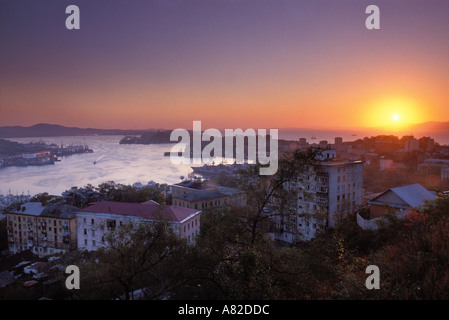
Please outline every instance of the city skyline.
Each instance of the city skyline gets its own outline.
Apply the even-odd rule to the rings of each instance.
[[[449,71],[447,31],[449,27],[449,3],[445,1],[376,1],[372,3],[351,0],[333,1],[199,1],[108,1],[107,5],[89,1],[46,1],[2,1],[0,5],[0,33],[1,37],[0,62],[0,126],[20,125],[29,126],[38,123],[57,123],[65,126],[128,129],[167,128],[190,128],[193,120],[201,120],[205,127],[278,128],[311,127],[326,129],[343,129],[357,127],[386,127],[397,128],[406,124],[449,120],[446,88]],[[72,3],[80,7],[80,30],[66,30],[65,25],[65,8]],[[380,30],[369,30],[365,28],[366,8],[370,3],[380,7]]]

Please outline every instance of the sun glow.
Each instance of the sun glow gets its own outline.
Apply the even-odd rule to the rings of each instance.
[[[396,96],[377,100],[372,102],[366,110],[367,112],[365,119],[370,123],[366,123],[367,126],[376,127],[382,127],[393,130],[398,129],[402,129],[411,124],[423,122],[421,110],[422,106],[416,100],[400,96]]]

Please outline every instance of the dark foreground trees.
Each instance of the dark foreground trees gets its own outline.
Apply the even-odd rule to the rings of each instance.
[[[362,230],[357,224],[355,215],[350,215],[336,227],[320,234],[314,239],[290,247],[280,246],[267,235],[265,209],[270,206],[270,210],[288,210],[288,205],[282,201],[282,196],[289,197],[289,189],[283,187],[301,171],[293,170],[314,164],[311,155],[298,154],[290,162],[298,161],[290,170],[280,171],[278,176],[262,178],[249,174],[242,177],[242,182],[246,183],[249,196],[248,207],[203,210],[201,221],[201,232],[194,245],[188,245],[174,234],[166,223],[121,226],[105,237],[106,247],[95,252],[81,253],[65,263],[78,265],[81,273],[81,289],[71,292],[73,299],[269,299],[449,299],[449,194],[443,193],[420,210],[415,209],[403,220],[392,218],[376,231]],[[366,269],[370,265],[377,265],[380,271],[380,289],[369,290],[365,285]]]
[[[185,278],[184,274],[187,270],[185,266],[185,260],[189,255],[189,248],[184,241],[178,238],[167,224],[162,222],[158,223],[144,222],[137,224],[129,224],[121,226],[106,235],[104,241],[105,247],[90,253],[89,258],[80,264],[82,290],[77,290],[78,298],[83,299],[166,299],[170,298],[176,288],[183,284]]]
[[[393,219],[376,231],[361,230],[358,226],[353,214],[334,229],[326,231],[310,241],[290,247],[280,246],[261,232],[254,238],[246,217],[252,213],[244,209],[207,210],[203,213],[200,234],[195,245],[188,245],[171,232],[165,224],[119,227],[107,237],[108,247],[94,252],[80,254],[69,263],[79,265],[81,276],[81,289],[71,294],[74,299],[233,299],[241,300],[256,299],[349,299],[353,300],[370,299],[448,299],[449,277],[449,196],[441,193],[436,201],[429,202],[422,210],[415,210],[403,220]],[[368,276],[365,269],[370,265],[377,265],[380,271],[380,289],[369,290],[364,284]]]
[[[280,169],[276,175],[268,177],[257,176],[258,170],[242,172],[239,181],[241,187],[248,192],[248,206],[236,208],[208,209],[203,211],[201,219],[201,232],[194,246],[188,245],[171,233],[163,224],[153,228],[135,227],[116,231],[108,237],[109,247],[94,253],[85,263],[84,290],[78,298],[114,298],[131,299],[135,290],[141,289],[146,299],[326,299],[447,299],[449,290],[449,194],[439,193],[437,200],[430,202],[420,210],[415,210],[403,220],[392,218],[377,231],[362,230],[357,224],[355,215],[350,215],[335,228],[326,231],[310,241],[289,247],[280,246],[267,235],[270,220],[266,213],[289,214],[289,202],[291,191],[287,186],[309,167],[317,165],[315,161],[316,154],[297,152],[280,161]],[[377,265],[380,271],[380,289],[369,290],[365,285],[366,269],[370,265]]]

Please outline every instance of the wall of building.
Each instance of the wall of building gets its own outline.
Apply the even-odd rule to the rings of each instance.
[[[291,185],[290,188],[296,188],[298,193],[296,207],[297,216],[288,218],[277,215],[272,219],[277,230],[274,234],[274,238],[281,242],[293,243],[302,240],[309,240],[316,236],[317,233],[329,227],[333,227],[350,212],[354,212],[359,206],[363,205],[363,162],[358,161],[356,162],[331,161],[329,162],[324,162],[319,172],[310,171],[302,175],[297,183]]]
[[[36,216],[32,215],[7,213],[7,226],[9,249],[10,253],[13,254],[29,249],[40,257],[55,254],[67,252],[76,248],[75,219],[64,219]]]
[[[117,227],[131,223],[139,223],[151,221],[140,217],[105,213],[96,213],[78,212],[76,220],[76,227],[77,243],[78,249],[83,250],[92,251],[105,246],[104,237],[107,233]],[[198,213],[187,218],[181,222],[168,222],[175,234],[182,238],[186,239],[188,243],[193,244],[200,230],[200,214]]]

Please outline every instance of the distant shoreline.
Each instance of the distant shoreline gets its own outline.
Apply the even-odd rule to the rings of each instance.
[[[414,125],[413,128],[396,131],[389,131],[384,128],[325,129],[303,128],[279,128],[279,138],[285,140],[297,140],[305,137],[308,141],[313,140],[317,141],[326,140],[330,143],[337,137],[342,137],[344,141],[350,142],[355,140],[378,135],[392,135],[399,136],[412,135],[417,138],[425,136],[431,136],[437,142],[442,145],[449,145],[449,122],[440,122],[436,123],[425,123]],[[29,127],[19,126],[4,126],[0,127],[0,138],[6,139],[11,138],[43,138],[69,136],[89,136],[104,135],[135,136],[152,136],[157,133],[169,132],[172,130],[164,129],[147,129],[137,130],[115,129],[104,129],[86,128],[68,127],[52,124],[37,124]]]

